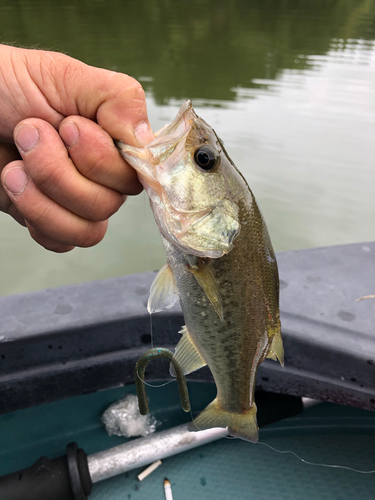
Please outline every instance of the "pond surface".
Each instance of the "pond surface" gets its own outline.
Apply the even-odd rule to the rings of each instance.
[[[191,98],[198,114],[214,127],[235,163],[244,174],[262,209],[276,251],[373,240],[375,229],[375,0],[318,0],[301,2],[296,0],[223,0],[179,1],[165,0],[91,1],[2,0],[0,7],[0,30],[2,41],[12,44],[62,51],[89,64],[127,73],[141,81],[146,91],[151,125],[156,131],[174,117],[181,103],[187,98]],[[4,214],[0,214],[0,295],[5,295],[161,268],[165,260],[159,236],[146,198],[143,194],[128,200],[122,209],[111,219],[107,235],[99,245],[90,249],[78,249],[62,255],[46,251],[32,240],[25,229]]]

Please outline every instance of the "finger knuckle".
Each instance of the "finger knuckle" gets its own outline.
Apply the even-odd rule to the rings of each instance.
[[[85,248],[94,246],[99,243],[103,239],[106,232],[107,224],[106,222],[98,222],[86,221],[86,227],[82,229],[79,233],[75,235],[71,242],[72,245]]]
[[[113,191],[108,192],[108,190],[103,188],[102,190],[93,193],[89,196],[87,196],[79,211],[87,220],[98,222],[107,220],[111,216],[119,209],[122,203],[122,195]]]
[[[42,237],[39,237],[39,235],[35,236],[31,235],[35,241],[45,248],[47,250],[51,251],[55,253],[65,253],[74,249],[74,246],[59,242],[59,241],[50,240]]]
[[[114,214],[118,211],[122,204],[122,199],[121,195],[114,197],[110,200],[108,200],[107,204],[99,211],[101,212],[97,214],[97,218],[95,220],[99,221],[103,221],[108,219]]]
[[[56,89],[55,91],[54,100],[59,103],[59,107],[65,115],[74,114],[76,113],[76,108],[75,104],[69,97],[71,93],[72,86],[78,81],[79,81],[86,65],[67,55],[55,52],[47,52],[44,61],[49,71],[44,71],[44,74],[47,74],[52,83],[51,90]]]
[[[61,181],[64,174],[64,169],[59,167],[54,160],[50,162],[47,162],[37,168],[30,169],[30,174],[34,182],[42,191],[51,193],[55,191],[58,187]]]
[[[78,168],[83,174],[86,177],[93,180],[102,179],[104,168],[107,172],[112,170],[112,165],[108,160],[106,152],[101,152],[100,150],[95,152],[95,157],[91,156],[90,161],[87,161],[84,168],[78,166]]]
[[[145,101],[145,94],[144,90],[142,86],[138,81],[133,78],[130,78],[129,86],[129,90],[134,100]]]
[[[47,250],[52,251],[56,253],[62,253],[67,252],[73,249],[74,247],[68,244],[64,243],[60,241],[56,238],[51,238],[40,231],[28,223],[27,227],[31,237],[40,245],[44,247]]]
[[[53,227],[54,219],[54,211],[49,208],[48,204],[42,203],[34,203],[31,209],[27,210],[27,206],[24,211],[24,216],[28,223],[33,227],[42,231],[49,227]]]
[[[118,74],[118,81],[120,89],[120,94],[125,94],[127,101],[127,107],[135,108],[140,107],[144,108],[146,105],[146,99],[145,92],[141,84],[137,80],[132,77],[125,75]]]
[[[66,253],[74,249],[75,247],[71,245],[61,244],[63,243],[58,243],[54,244],[53,243],[49,244],[45,244],[43,245],[46,249],[54,252],[55,253]]]

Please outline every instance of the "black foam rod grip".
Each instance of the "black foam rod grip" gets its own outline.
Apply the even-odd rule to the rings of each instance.
[[[67,455],[51,460],[45,457],[42,457],[30,467],[8,475],[0,477],[0,500],[86,500],[92,489],[92,484],[88,469],[86,453],[81,449],[79,449],[76,443],[70,443],[67,447]]]

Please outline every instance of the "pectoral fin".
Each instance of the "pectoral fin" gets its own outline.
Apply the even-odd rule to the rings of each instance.
[[[165,264],[160,270],[154,280],[151,286],[149,300],[148,299],[147,309],[149,313],[158,312],[170,308],[177,302],[178,298],[177,290],[173,274],[169,265]]]
[[[193,341],[185,325],[180,332],[183,334],[175,349],[174,358],[180,366],[184,374],[188,374],[199,369],[207,364],[201,355]],[[170,365],[170,372],[172,376],[175,376],[173,365]]]
[[[270,349],[266,357],[275,360],[279,360],[280,363],[283,368],[284,366],[284,352],[282,340],[281,336],[281,332],[279,329],[274,336],[271,344]]]
[[[204,291],[210,302],[214,308],[222,322],[223,320],[223,309],[220,297],[219,289],[216,281],[208,269],[203,262],[199,260],[197,267],[190,267],[190,269],[196,279]]]

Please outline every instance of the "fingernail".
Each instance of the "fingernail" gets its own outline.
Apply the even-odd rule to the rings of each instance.
[[[16,130],[15,137],[15,141],[18,148],[23,152],[28,152],[33,149],[39,140],[39,134],[37,129],[33,126],[22,125]]]
[[[22,194],[25,189],[28,180],[28,176],[25,170],[21,167],[14,167],[6,172],[3,181],[4,185],[12,194],[17,195]]]
[[[79,137],[79,131],[77,125],[72,121],[67,121],[61,126],[59,131],[60,135],[64,142],[67,147],[71,147],[75,145],[78,141]]]
[[[140,121],[134,128],[134,135],[137,140],[140,144],[142,146],[144,146],[150,143],[154,138],[154,136],[149,126],[145,121]]]

